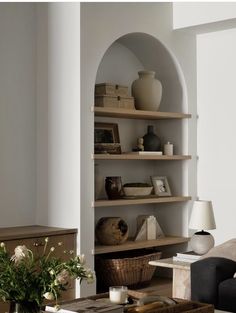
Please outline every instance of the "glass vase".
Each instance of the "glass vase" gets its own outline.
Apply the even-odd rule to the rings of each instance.
[[[41,312],[40,307],[37,303],[36,301],[29,302],[27,301],[15,302],[11,301],[10,304],[9,313],[39,313]]]

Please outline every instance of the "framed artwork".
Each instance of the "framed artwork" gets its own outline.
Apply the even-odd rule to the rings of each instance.
[[[168,181],[166,176],[151,176],[151,180],[154,188],[154,191],[155,195],[160,196],[171,196],[171,192]]]
[[[95,123],[94,134],[95,153],[101,153],[106,154],[104,153],[113,154],[121,154],[121,148],[119,134],[118,128],[118,124],[110,123],[97,123],[99,122]]]

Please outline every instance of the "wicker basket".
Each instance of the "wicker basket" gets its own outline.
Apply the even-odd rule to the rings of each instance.
[[[143,254],[143,252],[138,256],[133,256],[130,251],[131,257],[126,257],[115,258],[113,255],[113,258],[105,257],[107,258],[98,257],[96,260],[96,272],[97,278],[101,285],[106,288],[110,286],[120,285],[133,286],[138,286],[145,283],[150,282],[155,270],[155,267],[149,265],[148,262],[152,260],[158,260],[161,256],[161,252],[156,252],[147,254]]]

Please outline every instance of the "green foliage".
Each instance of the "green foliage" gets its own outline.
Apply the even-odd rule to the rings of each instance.
[[[73,252],[70,250],[70,257],[66,262],[53,256],[55,248],[53,247],[47,249],[48,238],[46,238],[45,243],[44,250],[42,255],[34,256],[31,250],[30,250],[25,246],[20,246],[16,247],[14,256],[10,256],[4,243],[0,243],[0,298],[5,301],[24,302],[22,301],[36,302],[40,306],[45,298],[49,300],[57,300],[60,295],[61,291],[66,290],[69,278],[82,280],[85,279],[88,283],[93,281],[93,272],[84,266],[84,256],[72,256]]]

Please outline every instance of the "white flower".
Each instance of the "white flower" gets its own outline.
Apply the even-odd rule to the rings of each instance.
[[[55,249],[55,247],[51,247],[50,250],[52,253]]]
[[[3,242],[1,242],[0,245],[1,248],[4,248],[5,247],[5,243]]]
[[[51,276],[52,274],[52,276],[55,275],[55,272],[52,268],[49,272]]]
[[[54,300],[54,296],[52,292],[47,292],[43,294],[43,297],[48,300]]]
[[[63,269],[56,277],[56,279],[58,283],[63,285],[67,283],[70,275],[69,276],[69,272],[65,269]]]
[[[90,269],[88,269],[86,273],[87,279],[87,283],[93,283],[94,281],[94,276],[95,276],[94,272]]]
[[[30,258],[29,257],[29,251],[25,245],[21,245],[23,246],[17,246],[14,251],[15,253],[11,258],[11,260],[13,260],[17,263],[23,260],[24,259]]]
[[[49,240],[49,238],[47,236],[45,239],[46,244]]]

